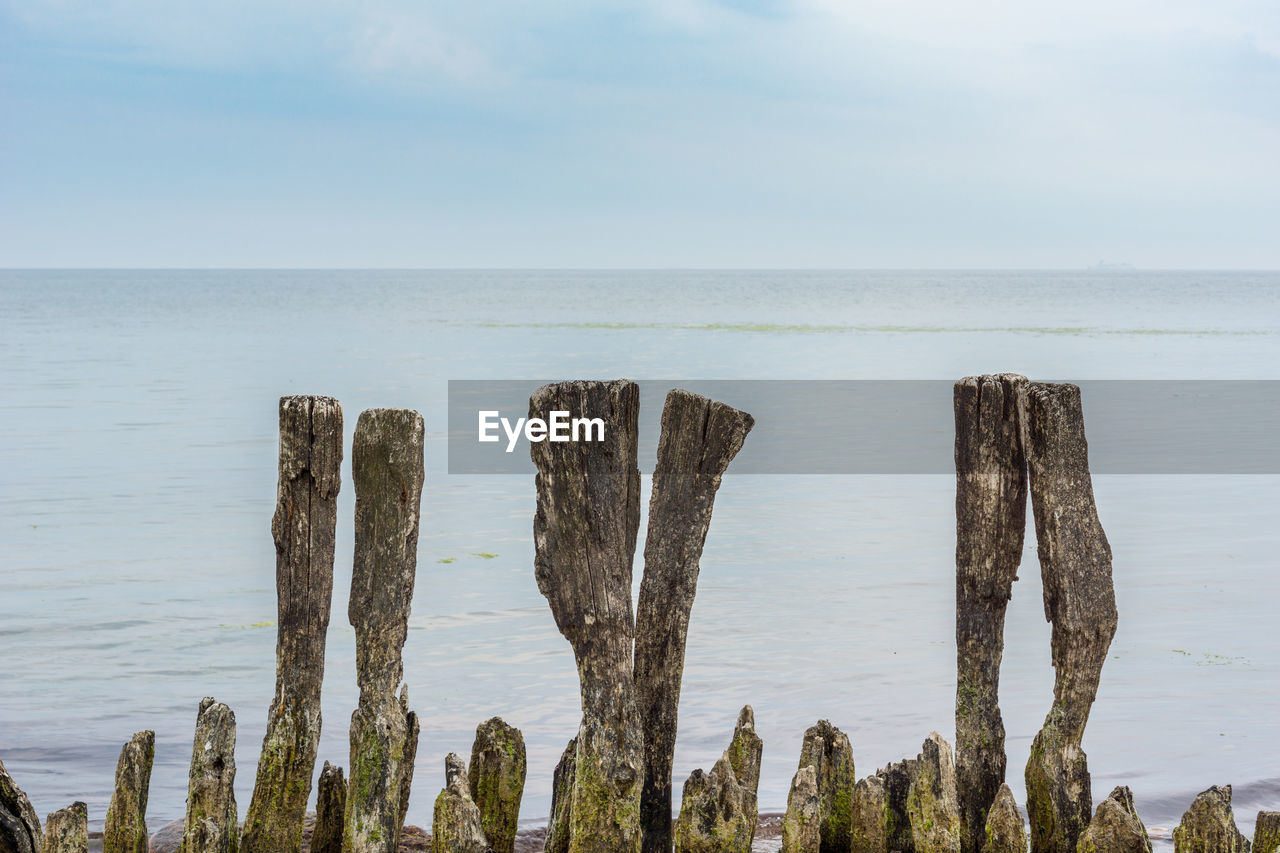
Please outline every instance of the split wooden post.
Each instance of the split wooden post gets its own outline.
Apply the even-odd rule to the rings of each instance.
[[[417,716],[408,709],[407,685],[396,696],[404,674],[402,656],[415,579],[421,496],[424,479],[424,424],[419,413],[404,409],[376,409],[364,411],[358,419],[352,445],[352,476],[356,494],[354,562],[348,617],[356,633],[356,665],[360,696],[350,727],[350,776],[346,804],[343,853],[394,853],[398,846],[409,797],[419,730]]]
[[[279,405],[279,471],[277,504],[271,526],[276,549],[277,627],[276,683],[241,845],[243,853],[299,853],[303,826],[321,730],[321,690],[326,636],[330,618],[336,517],[343,447],[343,410],[334,398],[319,396],[283,396]]]
[[[640,477],[636,462],[639,389],[632,381],[575,381],[542,386],[530,398],[529,417],[549,419],[552,410],[605,420],[605,434],[601,442],[531,442],[531,456],[536,466],[535,575],[540,591],[547,598],[558,628],[573,647],[579,674],[582,711],[571,800],[569,850],[573,853],[634,853],[640,849],[640,798],[644,769],[643,737],[634,694],[632,661],[634,630],[631,593],[632,566],[639,524]]]
[[[722,475],[741,448],[755,421],[750,415],[726,405],[677,388],[666,396],[651,495],[644,570],[637,607],[634,670],[636,698],[644,733],[645,774],[641,805],[644,853],[668,853],[672,844],[672,766],[677,730],[678,709],[689,621],[696,591],[700,559]]]
[[[1046,618],[1052,623],[1052,658],[1055,671],[1054,702],[1042,728],[1034,740],[1025,774],[1033,853],[1075,853],[1079,837],[1090,822],[1092,806],[1090,776],[1081,743],[1106,656],[1117,625],[1110,547],[1097,515],[1089,470],[1080,388],[1070,384],[1032,383],[1028,390],[1027,455]]]
[[[988,813],[1006,776],[1005,730],[997,700],[1006,610],[1021,560],[1026,520],[1027,477],[1023,435],[1027,379],[1016,374],[967,377],[954,386],[956,494],[956,631],[957,653],[956,735],[956,773],[961,822],[961,853],[981,853]]]

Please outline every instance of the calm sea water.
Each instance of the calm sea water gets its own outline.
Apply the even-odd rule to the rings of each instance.
[[[443,430],[447,379],[535,377],[933,379],[1008,370],[1048,379],[1280,379],[1280,274],[1085,273],[1,271],[0,288],[0,755],[42,814],[83,798],[100,825],[120,744],[139,728],[158,732],[150,811],[153,827],[182,815],[196,703],[208,694],[231,704],[239,719],[237,794],[244,814],[274,681],[274,554],[269,528],[275,493],[276,398],[291,393],[328,393],[343,401],[349,433],[362,408],[407,405],[425,414],[429,433],[417,586],[405,655],[406,679],[423,727],[409,821],[427,825],[448,751],[468,752],[476,723],[496,713],[524,730],[531,754],[524,817],[535,824],[548,814],[551,770],[578,721],[574,661],[532,579],[532,479],[446,475]],[[751,702],[766,746],[760,796],[764,810],[783,809],[804,728],[824,716],[851,733],[860,775],[915,752],[931,729],[954,733],[954,481],[948,476],[737,476],[724,479],[707,545],[689,639],[675,777],[710,766],[726,744],[739,706]],[[1280,808],[1280,641],[1276,629],[1279,478],[1263,476],[1100,476],[1095,483],[1100,514],[1113,547],[1120,623],[1086,738],[1096,798],[1128,783],[1148,824],[1171,826],[1199,790],[1234,783],[1238,818],[1246,827],[1259,807]],[[1012,784],[1019,796],[1029,744],[1051,702],[1052,672],[1032,536],[1009,611],[1002,689]],[[347,722],[355,703],[354,638],[345,616],[351,561],[352,488],[343,484],[320,759],[347,764]]]

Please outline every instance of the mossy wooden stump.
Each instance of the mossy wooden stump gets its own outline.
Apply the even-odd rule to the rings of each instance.
[[[750,853],[757,821],[757,796],[762,742],[754,730],[754,717],[749,705],[741,710],[731,743],[709,773],[696,769],[684,785],[679,815],[673,826],[674,853]]]
[[[123,746],[117,764],[114,788],[106,814],[102,853],[148,853],[149,839],[145,818],[149,793],[149,785],[155,751],[155,733],[149,729],[136,734]]]
[[[87,805],[82,802],[75,802],[70,806],[47,815],[42,853],[88,853]]]
[[[998,789],[996,797],[988,811],[984,832],[982,853],[1027,853],[1027,837],[1024,821],[1010,788],[1002,783]]]
[[[1175,853],[1250,853],[1250,842],[1239,832],[1235,823],[1231,804],[1232,790],[1230,785],[1220,787],[1214,786],[1201,793],[1182,817],[1180,824],[1174,830],[1174,843]]]
[[[470,795],[478,808],[485,837],[495,853],[513,853],[518,825],[519,812],[526,778],[526,751],[522,732],[494,716],[478,726],[472,749],[468,773]]]
[[[9,774],[0,759],[0,850],[11,851],[15,853],[41,853],[43,834],[37,815],[27,796]]]
[[[237,853],[240,835],[237,806],[234,793],[236,728],[235,715],[228,706],[206,696],[199,705],[189,773],[189,783],[184,834],[178,853]]]
[[[907,811],[916,853],[960,853],[960,819],[956,793],[956,777],[951,746],[937,732],[933,732],[924,742],[915,766],[915,775],[908,790]]]
[[[1257,816],[1255,827],[1255,833],[1251,853],[1276,853],[1280,848],[1280,811],[1260,811]]]
[[[822,828],[820,798],[816,768],[810,764],[800,768],[793,778],[788,798],[788,804],[782,826],[782,853],[821,853]]]
[[[1079,839],[1076,853],[1151,853],[1152,847],[1146,828],[1137,813],[1131,790],[1127,787],[1121,786],[1116,788],[1099,804],[1089,825]]]
[[[452,752],[446,758],[446,784],[434,803],[432,830],[432,853],[489,853],[491,849],[483,832],[481,811],[470,795],[466,766],[462,759]]]
[[[798,768],[814,766],[819,800],[820,842],[821,853],[847,853],[851,842],[853,791],[856,781],[853,751],[847,735],[826,720],[822,720],[805,732]]]
[[[326,761],[321,772],[318,783],[316,815],[315,827],[310,842],[310,853],[341,853],[347,793],[347,785],[342,767],[332,765]]]

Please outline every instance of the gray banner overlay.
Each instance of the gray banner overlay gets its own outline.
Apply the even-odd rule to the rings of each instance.
[[[953,474],[953,382],[941,380],[640,380],[639,465],[643,474],[652,473],[665,395],[674,387],[700,394],[751,413],[757,423],[728,472],[734,474]],[[1280,474],[1280,381],[1180,381],[1080,380],[1092,472],[1098,474]],[[491,432],[500,440],[483,444],[478,440],[479,412],[496,410],[514,426],[517,418],[528,417],[529,394],[549,380],[450,380],[448,395],[448,469],[451,474],[533,474],[528,442],[521,436],[510,453],[508,435],[500,425]],[[596,417],[602,413],[572,412],[571,417]]]

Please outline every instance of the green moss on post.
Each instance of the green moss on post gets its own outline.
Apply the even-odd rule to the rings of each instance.
[[[513,853],[519,813],[526,775],[526,752],[522,732],[494,716],[478,726],[472,749],[469,770],[469,785],[471,797],[479,809],[484,835],[495,853]]]
[[[87,806],[82,802],[75,802],[71,806],[47,815],[42,853],[88,853]]]
[[[153,731],[147,730],[138,733],[122,748],[117,766],[114,789],[106,815],[103,843],[103,853],[148,853],[149,837],[145,820],[149,790],[149,782],[154,758],[155,736]]]
[[[853,751],[847,735],[826,720],[822,720],[805,732],[799,764],[800,768],[811,765],[815,767],[821,829],[821,853],[847,853],[851,844],[853,792],[856,781]]]
[[[1252,853],[1276,853],[1280,848],[1280,811],[1262,811],[1258,813],[1255,828],[1255,834],[1252,846]]]
[[[916,853],[959,853],[961,841],[959,808],[956,795],[956,777],[951,747],[936,731],[925,742],[916,763],[915,776],[908,790],[907,811]]]
[[[1179,825],[1174,831],[1174,841],[1175,853],[1250,853],[1250,843],[1237,829],[1231,807],[1232,791],[1230,784],[1222,787],[1215,786],[1199,794],[1189,809],[1185,812]]]
[[[200,703],[193,743],[184,833],[178,853],[237,853],[240,835],[237,807],[234,794],[236,726],[234,714],[228,706],[207,697]]]

